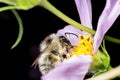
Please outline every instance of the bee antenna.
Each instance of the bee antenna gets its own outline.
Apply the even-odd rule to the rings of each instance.
[[[70,32],[66,32],[65,35],[67,38],[67,34],[71,34],[76,36],[78,39],[78,35],[75,34]]]

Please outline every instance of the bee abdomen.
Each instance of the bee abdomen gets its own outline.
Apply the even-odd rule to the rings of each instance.
[[[50,71],[50,70],[54,68],[54,66],[52,66],[49,64],[41,64],[43,65],[39,65],[39,69],[42,74],[43,75],[44,75]]]

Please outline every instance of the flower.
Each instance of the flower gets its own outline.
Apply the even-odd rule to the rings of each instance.
[[[96,53],[96,52],[101,44],[102,41],[105,34],[109,29],[117,18],[119,16],[120,12],[120,0],[106,0],[106,4],[104,9],[100,17],[99,18],[97,28],[96,35],[95,33],[94,37],[91,36],[94,36],[86,32],[80,30],[76,28],[71,25],[69,25],[65,26],[65,28],[58,31],[57,34],[57,35],[61,36],[65,36],[65,33],[68,33],[67,37],[70,41],[73,46],[75,46],[71,53],[73,54],[72,57],[68,58],[64,62],[60,63],[52,70],[47,74],[41,77],[42,80],[83,80],[85,77],[93,60],[92,58],[92,54]],[[92,15],[91,0],[75,0],[75,1],[79,15],[80,19],[82,25],[86,26],[92,29]],[[86,40],[86,35],[90,35],[87,37],[91,39],[93,43],[87,48],[81,52],[77,51],[80,49],[82,49],[85,47],[83,46],[90,42],[89,40]],[[86,53],[90,53],[89,54],[85,54],[87,49],[92,49]],[[79,45],[82,45],[83,47],[83,48],[80,48]],[[79,37],[80,33],[82,36],[82,38]],[[86,42],[87,43],[83,43],[84,39]],[[78,55],[76,56],[79,52],[80,54],[81,55]],[[74,36],[77,35],[78,35],[78,37]],[[71,33],[73,34],[68,34]],[[72,55],[67,55],[70,56]],[[92,44],[92,48],[91,46]],[[75,56],[74,55],[75,54]]]

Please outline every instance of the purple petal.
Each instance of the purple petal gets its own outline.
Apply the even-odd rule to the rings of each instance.
[[[62,29],[58,30],[57,35],[60,36],[65,36],[65,33],[73,33],[71,34],[67,34],[67,36],[66,36],[69,41],[70,39],[71,44],[73,44],[73,45],[78,43],[78,37],[74,35],[82,34],[82,31],[78,29],[77,28],[70,25],[68,25],[66,26]]]
[[[80,18],[81,24],[84,24],[82,25],[86,26],[90,28],[92,28],[92,15],[91,4],[91,0],[75,0],[75,1],[77,8]]]
[[[107,0],[106,5],[104,9],[102,14],[101,15],[99,19],[96,33],[94,39],[94,52],[96,52],[100,45],[105,34],[109,29],[120,14],[120,0]]]
[[[47,74],[46,75],[41,77],[42,80],[83,80],[85,76],[88,71],[90,65],[92,61],[92,59],[91,55],[79,55],[81,56],[73,57],[72,57],[68,59],[64,62],[60,63],[52,70]]]

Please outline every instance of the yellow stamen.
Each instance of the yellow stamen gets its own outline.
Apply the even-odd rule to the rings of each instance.
[[[79,41],[77,45],[73,45],[73,47],[69,53],[67,53],[67,58],[71,57],[72,56],[78,56],[82,54],[86,55],[90,54],[88,55],[93,55],[93,40],[89,34],[87,34],[83,37],[80,33],[78,36],[79,37]]]

